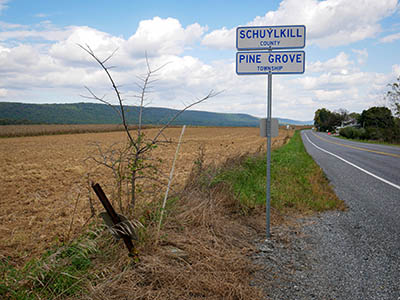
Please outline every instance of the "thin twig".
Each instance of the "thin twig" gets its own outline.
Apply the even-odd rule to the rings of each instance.
[[[136,147],[136,143],[129,131],[128,125],[126,120],[125,113],[122,100],[121,95],[110,73],[109,74],[109,70],[102,61],[98,58],[90,47],[90,46],[86,45],[87,48],[83,47],[83,46],[79,44],[77,45],[81,48],[96,60],[98,63],[106,73],[111,83],[115,93],[118,99],[119,105],[121,110],[121,114],[120,114],[124,128],[131,143],[134,147]],[[105,60],[107,61],[110,57],[109,57]],[[113,55],[116,52],[114,51]]]

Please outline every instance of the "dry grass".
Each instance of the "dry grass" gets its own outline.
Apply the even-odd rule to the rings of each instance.
[[[50,125],[44,124],[42,125],[0,125],[0,137],[13,137],[34,136],[47,135],[70,134],[89,133],[102,132],[123,131],[124,129],[122,125],[114,124],[56,124]],[[130,126],[130,129],[135,129],[137,126]],[[155,126],[145,126],[145,128],[150,128]]]
[[[108,270],[105,277],[91,283],[88,295],[79,295],[78,299],[218,299],[260,299],[264,296],[260,290],[250,285],[252,273],[256,270],[249,257],[254,252],[253,243],[255,238],[264,232],[265,216],[261,207],[252,211],[251,215],[245,216],[239,213],[238,203],[230,189],[223,185],[218,185],[211,188],[198,180],[199,175],[206,175],[209,179],[216,175],[216,168],[209,166],[199,169],[199,165],[195,165],[183,191],[179,196],[179,200],[172,206],[162,229],[162,240],[156,247],[154,231],[157,222],[147,221],[148,236],[139,248],[141,262],[135,265],[129,264],[123,249],[115,247],[103,256],[110,258],[120,257],[115,261],[99,258],[95,270]],[[236,164],[240,157],[236,159],[229,159],[222,166]],[[273,213],[273,222],[275,226],[282,220]]]
[[[265,211],[261,205],[244,215],[241,205],[230,188],[225,184],[211,185],[213,180],[221,169],[232,169],[238,166],[246,156],[242,153],[229,157],[219,163],[207,160],[207,152],[200,148],[192,169],[186,180],[186,184],[179,194],[171,197],[176,201],[168,206],[167,215],[161,231],[161,239],[158,243],[156,235],[157,216],[148,214],[150,210],[144,205],[139,215],[145,216],[141,220],[146,229],[142,244],[138,248],[141,260],[138,264],[132,265],[126,257],[126,250],[121,248],[122,244],[116,247],[102,246],[106,250],[102,257],[98,257],[94,270],[107,270],[106,275],[90,283],[88,295],[78,295],[79,299],[204,299],[262,299],[263,295],[261,290],[251,285],[252,274],[256,271],[256,266],[251,263],[250,257],[255,250],[253,241],[265,232]],[[285,220],[273,211],[271,216],[273,226],[281,223]],[[274,142],[275,149],[288,141],[286,136]]]
[[[100,183],[104,187],[106,194],[110,196],[114,181],[111,173],[87,158],[97,153],[94,141],[106,147],[125,140],[124,132],[107,132],[103,133],[71,134],[48,136],[20,137],[0,139],[0,172],[2,176],[0,187],[2,194],[0,201],[0,256],[10,256],[15,263],[21,264],[31,258],[40,255],[44,250],[52,245],[65,242],[78,235],[92,214],[89,199],[92,201],[96,214],[102,210],[101,205],[90,191],[88,180]],[[173,190],[177,191],[183,188],[185,182],[189,175],[200,145],[205,149],[206,156],[205,163],[219,163],[232,156],[254,151],[258,148],[265,146],[265,139],[259,137],[258,128],[188,128],[185,133],[184,140],[177,163],[173,184]],[[168,175],[175,149],[175,143],[155,150],[153,155],[163,159],[163,166],[160,172]],[[292,132],[282,130],[279,137],[273,140],[274,148],[283,143]],[[181,128],[171,128],[166,131],[166,136],[173,141],[177,141]],[[158,129],[147,129],[146,134],[152,135]],[[69,229],[74,215],[72,230]]]
[[[250,284],[257,267],[251,264],[250,257],[254,252],[254,240],[265,234],[265,212],[262,204],[244,211],[232,186],[223,182],[215,183],[215,179],[221,170],[234,170],[246,160],[246,154],[265,150],[265,139],[259,138],[257,128],[188,128],[177,167],[174,187],[175,193],[170,197],[159,240],[156,233],[159,217],[160,198],[156,195],[139,203],[136,214],[143,225],[138,232],[141,241],[136,244],[141,262],[133,263],[121,241],[114,241],[106,230],[94,239],[93,254],[88,254],[90,268],[67,276],[75,276],[74,291],[68,294],[72,287],[61,282],[56,275],[65,273],[61,268],[58,273],[51,273],[52,287],[51,294],[41,294],[51,290],[47,281],[39,292],[34,285],[28,285],[28,293],[38,299],[48,295],[47,299],[146,299],[263,299],[262,291]],[[10,175],[16,175],[5,184],[9,196],[14,202],[1,201],[2,208],[13,215],[0,215],[5,225],[0,230],[11,231],[11,239],[7,236],[1,239],[0,258],[8,252],[14,255],[12,265],[33,256],[11,251],[13,247],[21,251],[32,251],[36,255],[55,240],[48,242],[35,237],[35,233],[67,239],[78,233],[91,213],[88,200],[92,197],[86,193],[87,173],[98,182],[110,185],[113,179],[97,165],[78,164],[88,156],[87,151],[94,151],[92,141],[101,141],[109,146],[122,137],[121,133],[56,136],[52,137],[20,138],[0,140],[0,150],[7,154],[3,171]],[[36,192],[32,202],[19,201],[26,194],[19,190],[15,195],[12,188],[20,182],[27,185],[25,191],[32,191],[32,177],[41,179],[47,169],[41,166],[43,157],[48,161],[47,170],[55,163],[54,175],[38,181],[43,190]],[[320,170],[308,178],[317,197],[324,198],[327,183]],[[163,173],[168,171],[175,149],[174,144],[155,150],[154,155],[164,159]],[[276,226],[287,220],[282,214],[295,212],[271,209],[271,224]],[[279,137],[273,140],[273,148],[278,148],[288,142],[294,131],[281,131]],[[171,129],[167,131],[169,137],[176,142],[181,129]],[[29,156],[16,169],[12,163],[22,159],[21,150]],[[66,194],[75,183],[77,190],[65,198],[62,193]],[[46,259],[53,259],[63,251],[58,250]],[[61,255],[63,264],[68,266],[69,260]],[[73,230],[66,230],[72,221],[75,226]],[[93,207],[98,213],[100,205],[96,202]],[[43,220],[42,226],[35,226],[37,220]],[[28,144],[38,151],[27,151]],[[21,240],[14,240],[17,233],[21,234]],[[13,241],[12,247],[2,243]],[[47,260],[42,265],[48,269]],[[57,189],[51,189],[56,181]],[[12,222],[13,218],[19,218],[17,222]],[[56,156],[51,152],[59,150]],[[30,168],[26,169],[24,164],[29,164]],[[26,283],[33,278],[21,281]],[[28,171],[30,176],[23,177]],[[16,149],[8,153],[7,149]]]
[[[265,225],[265,213],[262,205],[253,207],[249,210],[244,210],[231,186],[222,182],[214,184],[220,170],[233,170],[246,160],[246,154],[265,149],[265,140],[257,137],[258,130],[246,128],[224,129],[206,128],[191,128],[187,133],[178,165],[175,188],[175,194],[171,196],[167,206],[166,217],[161,230],[161,239],[157,240],[158,211],[161,199],[155,198],[140,202],[136,214],[144,226],[139,230],[140,242],[137,246],[141,262],[135,263],[128,256],[122,241],[113,241],[106,230],[96,240],[95,254],[90,255],[91,267],[84,275],[78,274],[76,280],[78,287],[71,297],[62,289],[47,299],[85,299],[89,300],[130,299],[263,299],[262,291],[250,284],[257,267],[251,264],[250,257],[254,252],[254,240],[264,235]],[[49,217],[57,211],[57,207],[63,207],[67,220],[71,221],[70,214],[74,215],[74,222],[80,225],[90,213],[90,209],[74,196],[69,201],[69,211],[65,207],[66,203],[43,193],[34,204],[38,205],[42,200],[46,206],[39,211],[34,212],[34,217]],[[327,183],[320,170],[308,177],[317,198],[328,192],[325,188]],[[63,155],[81,155],[77,150],[83,147],[82,140],[89,136],[98,140],[101,134],[80,135],[76,145],[65,151]],[[158,150],[153,154],[164,158],[167,166],[164,171],[168,170],[174,149],[174,144]],[[276,226],[285,221],[283,214],[295,212],[283,210],[279,212],[273,208],[271,212],[272,225]],[[278,148],[287,142],[294,132],[282,132],[279,138],[273,140],[273,147]],[[102,182],[112,181],[108,173],[97,175],[96,180]],[[180,129],[172,129],[168,132],[173,141],[178,138]],[[105,143],[112,144],[117,135],[109,133]],[[28,140],[43,141],[47,137],[21,139],[25,144]],[[87,197],[84,187],[77,191],[80,195],[80,199]],[[100,170],[98,166],[84,165],[86,171],[91,169]],[[7,209],[23,212],[24,207],[16,206]],[[70,165],[67,173],[63,173],[67,178],[75,165]],[[36,238],[38,245],[37,252],[44,247]],[[49,206],[48,198],[54,200],[54,206]],[[21,241],[17,246],[22,247],[28,246]],[[54,142],[56,137],[49,137]],[[62,137],[68,140],[71,136]],[[8,139],[15,142],[19,139]],[[39,163],[35,168],[40,169]]]

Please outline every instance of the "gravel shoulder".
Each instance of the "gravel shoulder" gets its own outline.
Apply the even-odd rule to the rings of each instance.
[[[306,149],[327,175],[339,198],[345,201],[349,208],[346,212],[330,212],[307,218],[292,221],[290,225],[273,229],[271,240],[258,242],[258,251],[252,259],[261,268],[255,275],[254,285],[263,286],[268,299],[400,299],[400,223],[399,219],[400,195],[383,183],[377,182],[371,177],[365,176],[353,168],[349,168],[333,157],[328,156],[305,143]]]
[[[382,255],[382,251],[385,245],[381,245],[381,249],[366,248],[355,241],[353,236],[358,236],[363,239],[361,226],[353,226],[347,233],[339,223],[348,217],[348,212],[330,212],[316,216],[293,221],[291,225],[273,229],[273,234],[270,240],[258,241],[258,251],[253,257],[253,261],[259,268],[253,283],[263,288],[268,299],[381,299],[400,299],[400,286],[399,267],[397,254],[392,258]],[[398,263],[393,263],[394,259]]]

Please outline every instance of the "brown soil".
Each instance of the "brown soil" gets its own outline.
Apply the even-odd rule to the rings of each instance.
[[[9,256],[16,262],[21,263],[43,252],[43,250],[58,242],[67,240],[79,232],[81,227],[86,223],[91,214],[89,203],[90,193],[89,180],[95,181],[104,185],[107,193],[107,185],[111,185],[113,180],[110,174],[102,167],[87,158],[97,153],[96,142],[106,147],[126,140],[123,132],[104,133],[71,134],[52,136],[24,137],[0,139],[0,172],[1,176],[0,187],[0,256]],[[200,146],[204,146],[205,150],[206,163],[222,161],[231,156],[254,151],[261,147],[265,147],[265,139],[259,137],[258,128],[188,128],[185,133],[184,140],[176,166],[174,181],[175,189],[182,187],[189,174],[197,155]],[[171,166],[176,144],[170,145],[156,149],[153,154],[164,161],[163,171],[168,173]],[[273,139],[273,146],[277,147],[285,142],[287,137],[293,133],[282,129],[278,138]],[[166,136],[176,142],[181,131],[179,127],[166,130]],[[153,136],[158,129],[146,129],[146,135]],[[93,199],[95,206],[99,209],[98,199]]]

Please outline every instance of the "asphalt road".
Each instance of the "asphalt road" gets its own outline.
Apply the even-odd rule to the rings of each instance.
[[[304,279],[309,287],[292,299],[296,299],[338,299],[400,299],[400,147],[352,142],[336,138],[323,133],[309,131],[302,131],[302,138],[307,151],[321,167],[332,184],[337,195],[346,202],[349,208],[347,212],[334,212],[323,214],[319,220],[312,225],[305,228],[306,234],[312,236],[312,246],[307,254],[313,258],[312,272],[307,273]]]

